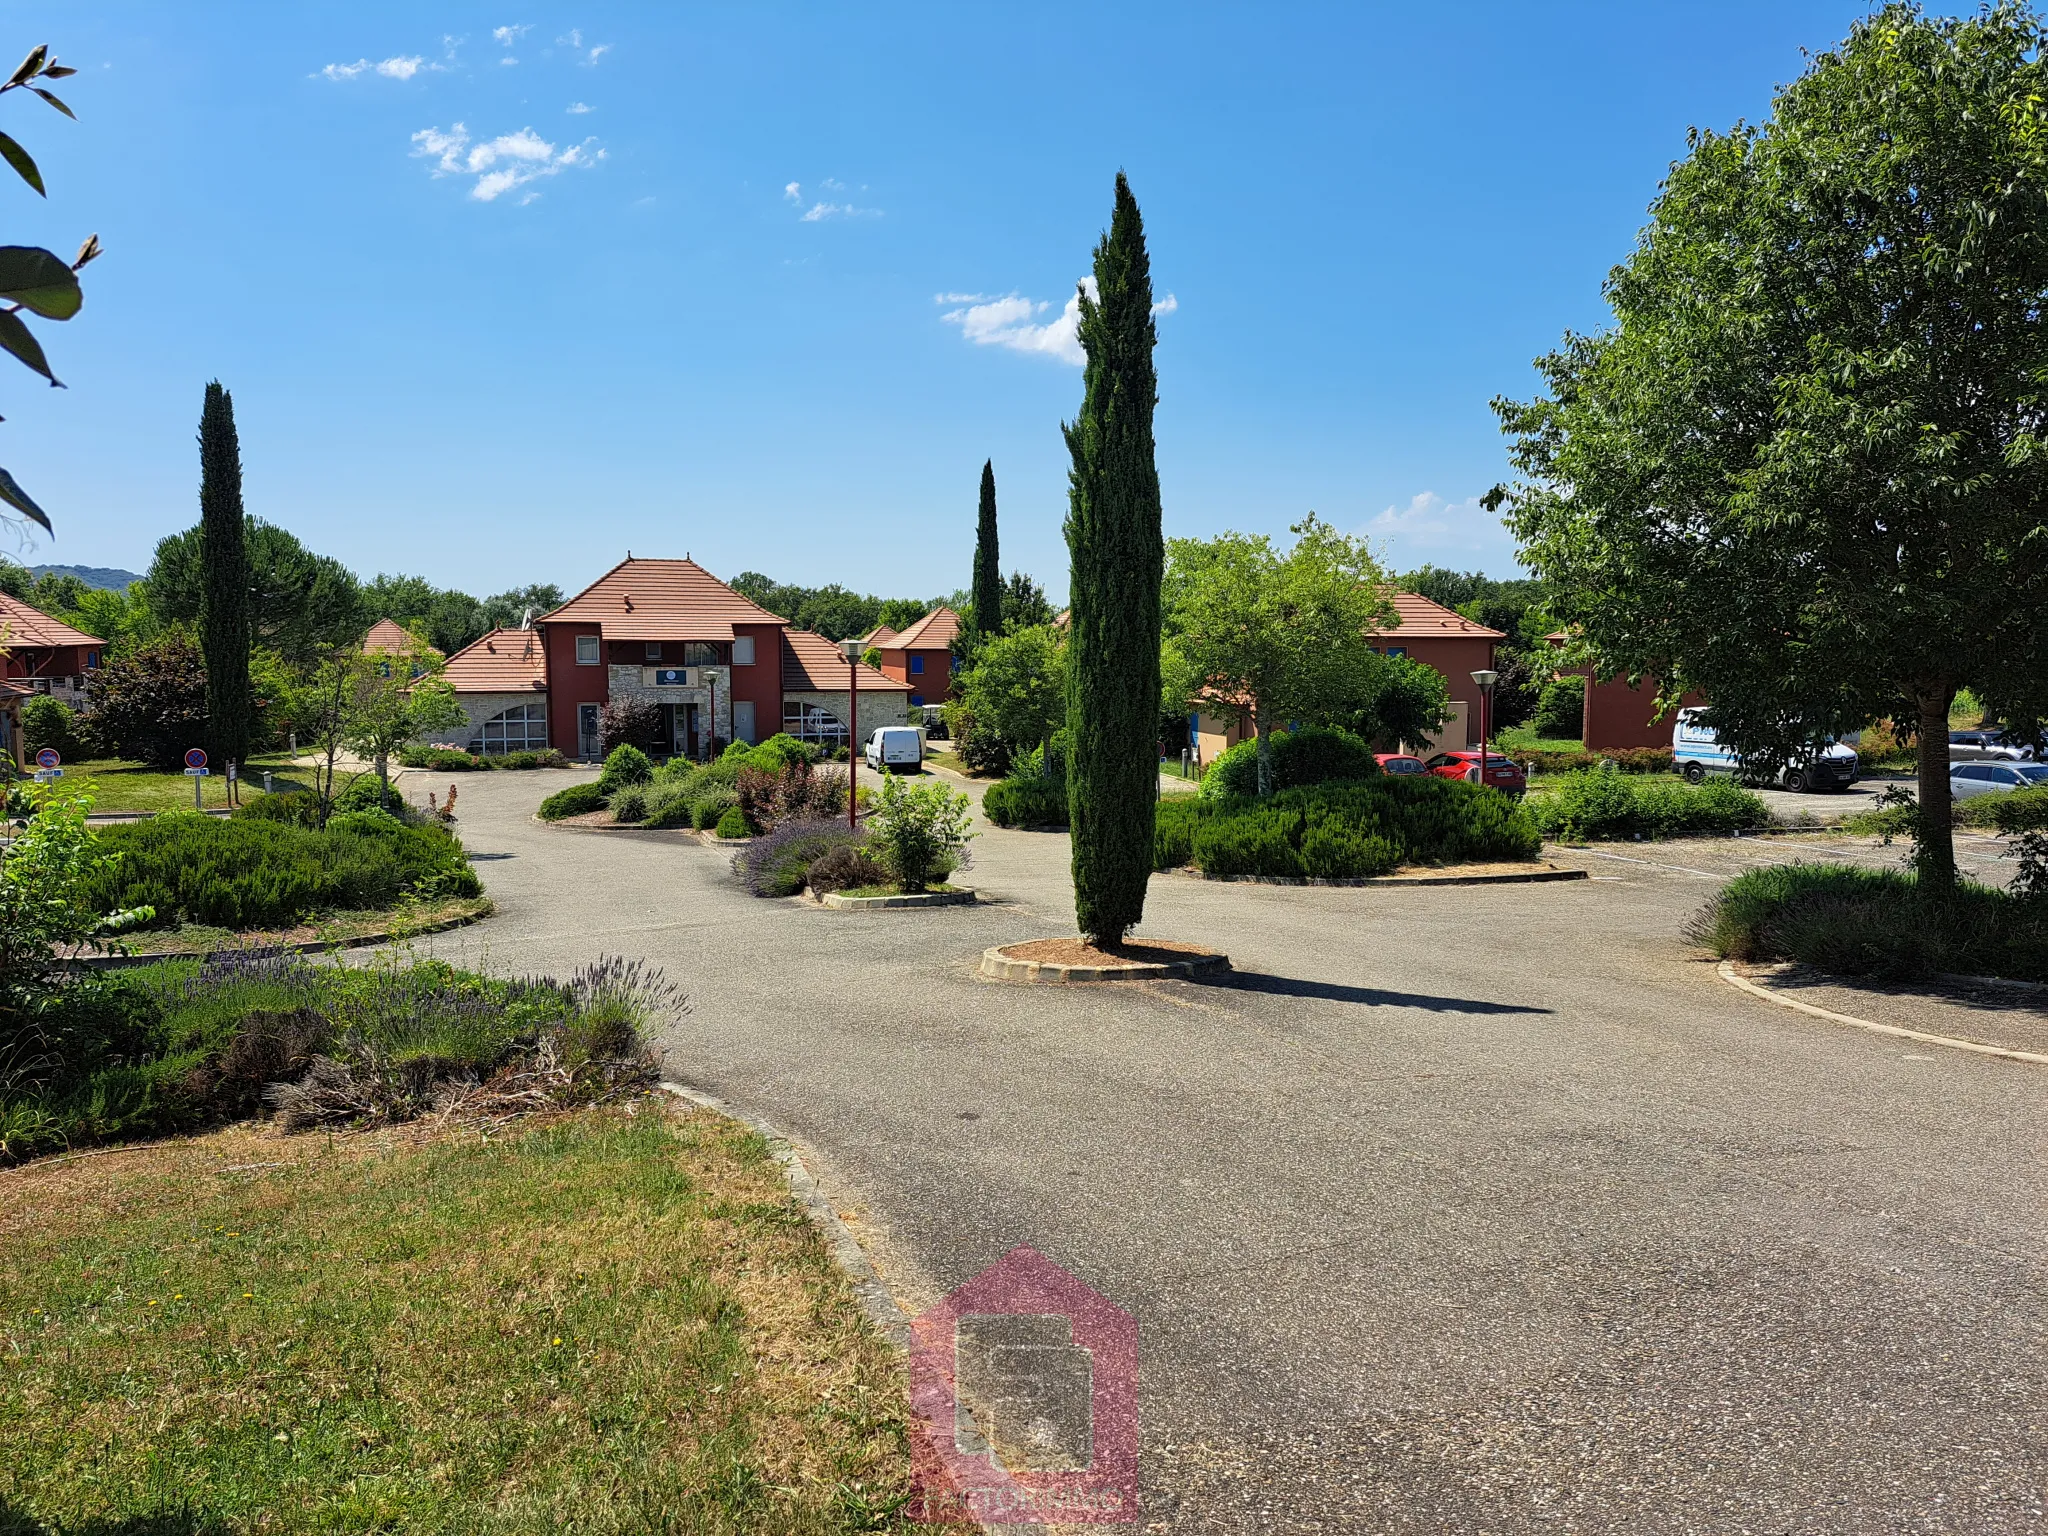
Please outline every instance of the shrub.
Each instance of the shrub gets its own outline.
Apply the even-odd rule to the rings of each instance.
[[[942,881],[964,860],[965,843],[971,836],[972,802],[968,796],[935,781],[912,786],[893,776],[886,780],[872,820],[872,844],[877,856],[906,894],[922,893],[931,883]]]
[[[1328,782],[1372,778],[1380,772],[1369,742],[1347,731],[1307,727],[1296,732],[1274,732],[1270,743],[1275,790]],[[1218,756],[1203,778],[1201,793],[1212,798],[1222,796],[1251,797],[1257,793],[1257,742],[1249,738]]]
[[[640,695],[624,695],[610,700],[599,711],[599,748],[608,761],[618,747],[626,744],[640,750],[643,756],[663,751],[667,727],[667,720],[661,705],[653,700]]]
[[[610,797],[609,804],[614,820],[624,823],[638,823],[644,820],[647,812],[648,792],[645,787],[636,785],[618,790]]]
[[[751,836],[754,830],[737,804],[723,811],[716,825],[715,835],[723,839],[737,839]]]
[[[690,824],[700,830],[716,827],[726,815],[738,809],[739,801],[735,790],[719,788],[708,792],[692,804],[687,805]]]
[[[754,767],[772,775],[779,774],[799,764],[814,765],[823,760],[823,749],[815,744],[804,742],[785,733],[778,732],[757,745],[735,743],[727,749],[719,761]]]
[[[739,767],[735,783],[736,802],[752,826],[765,827],[786,819],[809,819],[829,816],[844,810],[847,776],[836,769],[814,770],[808,760],[797,758],[772,771],[749,760]]]
[[[1537,736],[1549,739],[1582,737],[1585,680],[1577,676],[1557,677],[1542,686],[1531,722]]]
[[[653,764],[645,753],[632,744],[622,744],[611,749],[605,758],[597,783],[600,790],[608,796],[623,786],[648,784],[653,778]]]
[[[184,750],[205,740],[207,721],[205,666],[196,640],[184,629],[173,629],[86,675],[90,709],[83,725],[97,751],[167,769],[180,767]]]
[[[1905,981],[1940,972],[1988,973],[2016,979],[2048,981],[2048,903],[1965,881],[1946,896],[1922,891],[1913,874],[1845,865],[1789,864],[1750,870],[1730,881],[1689,924],[1686,935],[1723,958],[1741,960],[1795,960],[1829,972]]]
[[[2008,834],[2048,829],[2048,786],[1971,797],[1956,803],[1956,819],[1964,825],[1991,828]]]
[[[1391,873],[1400,863],[1400,848],[1390,839],[1362,831],[1358,826],[1335,815],[1309,819],[1303,830],[1299,851],[1303,874],[1316,878],[1338,879],[1371,878]]]
[[[313,827],[318,826],[320,805],[319,797],[313,793],[296,790],[280,790],[274,793],[253,795],[232,812],[232,819],[280,822],[296,826]]]
[[[1639,774],[1669,773],[1674,768],[1674,754],[1671,748],[1616,748],[1599,752],[1530,750],[1505,753],[1523,764],[1533,774],[1560,774],[1594,768],[1610,763],[1620,772]]]
[[[1068,822],[1068,805],[1066,785],[1062,779],[1016,776],[999,781],[986,790],[981,807],[990,821],[999,826],[1066,826]]]
[[[1300,877],[1304,871],[1295,842],[1302,830],[1302,818],[1297,814],[1255,808],[1239,815],[1214,817],[1196,829],[1193,840],[1193,861],[1204,874],[1219,878],[1243,876]]]
[[[544,821],[557,820],[604,808],[606,801],[605,794],[596,782],[570,786],[543,799],[537,814]]]
[[[863,843],[866,835],[837,821],[815,819],[786,822],[734,853],[732,869],[754,896],[777,897],[798,894],[803,889],[810,865],[838,845]]]
[[[493,765],[490,759],[449,746],[425,746],[410,744],[398,750],[397,759],[406,768],[456,772],[485,770]]]
[[[498,770],[530,770],[565,767],[569,765],[567,758],[555,748],[539,750],[522,750],[480,758],[481,765]]]
[[[1547,837],[1595,840],[1637,836],[1653,838],[1753,830],[1770,825],[1770,811],[1759,796],[1726,778],[1712,778],[1697,786],[1647,780],[1604,767],[1565,775],[1554,792],[1528,801],[1536,825]]]
[[[49,695],[37,695],[22,703],[20,717],[26,748],[30,756],[44,747],[54,748],[68,761],[82,756],[77,732],[78,716],[69,706]]]
[[[848,889],[881,885],[888,880],[888,872],[865,847],[855,844],[843,844],[833,848],[808,866],[805,879],[811,890],[819,894]]]
[[[154,927],[182,921],[236,928],[284,926],[319,911],[388,907],[404,896],[475,896],[481,887],[456,838],[439,826],[409,826],[389,814],[374,810],[333,815],[325,832],[262,819],[218,819],[178,811],[99,831],[102,847],[119,858],[88,882],[88,895],[97,910],[107,913],[146,905],[155,908]]]
[[[383,809],[402,819],[411,819],[412,813],[397,790],[386,783],[374,772],[365,772],[354,776],[334,798],[331,810],[336,811]]]

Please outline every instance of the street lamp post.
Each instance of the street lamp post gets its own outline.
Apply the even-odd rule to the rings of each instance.
[[[1490,669],[1474,670],[1470,675],[1482,689],[1481,710],[1481,761],[1478,781],[1483,785],[1486,781],[1490,740],[1490,706],[1492,690],[1498,679],[1498,673]]]
[[[863,647],[860,639],[849,639],[841,643],[849,665],[848,762],[848,830],[856,829],[856,795],[855,791],[858,747],[857,703],[857,670]]]

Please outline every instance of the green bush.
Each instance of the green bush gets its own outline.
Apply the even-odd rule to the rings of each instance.
[[[397,759],[401,765],[408,768],[444,772],[481,771],[492,765],[485,757],[452,747],[409,745],[398,750]]]
[[[1176,795],[1162,800],[1155,813],[1155,868],[1194,866],[1206,874],[1364,878],[1386,873],[1399,865],[1532,860],[1541,849],[1541,837],[1524,808],[1492,788],[1426,776],[1378,778],[1285,790],[1265,799]]]
[[[715,828],[727,814],[740,808],[736,790],[721,787],[710,790],[688,806],[690,824],[700,830]]]
[[[1519,750],[1503,753],[1525,766],[1530,773],[1541,775],[1561,774],[1599,767],[1610,762],[1621,772],[1639,774],[1669,773],[1674,768],[1674,754],[1671,748],[1617,748],[1597,752],[1575,751]]]
[[[866,844],[867,832],[848,828],[841,820],[808,819],[786,821],[734,852],[732,870],[756,897],[784,897],[798,894],[804,889],[810,866],[838,846]]]
[[[614,747],[604,761],[597,783],[598,788],[607,796],[616,790],[629,785],[644,785],[651,781],[654,771],[652,762],[644,751],[629,742]]]
[[[1531,723],[1537,736],[1551,739],[1580,737],[1583,732],[1583,714],[1586,680],[1576,676],[1554,678],[1542,687]]]
[[[749,825],[744,814],[736,804],[724,811],[717,822],[715,835],[723,839],[737,839],[751,836],[753,830]]]
[[[2048,786],[1977,796],[1956,803],[1956,820],[1967,826],[1991,828],[2007,834],[2048,829]]]
[[[300,790],[280,790],[274,793],[253,795],[232,812],[232,819],[279,822],[304,827],[317,826],[319,817],[319,796]]]
[[[1922,890],[1912,873],[1835,864],[1789,864],[1750,870],[1730,881],[1689,925],[1687,935],[1722,958],[1746,961],[1794,960],[1828,972],[1894,981],[1914,979],[1945,971],[2048,982],[2048,902],[2018,898],[1998,889],[1965,881],[1946,896]]]
[[[981,808],[990,821],[999,826],[1046,826],[1063,827],[1068,824],[1067,790],[1063,779],[1017,776],[998,781],[985,792]]]
[[[893,775],[886,780],[871,820],[871,847],[905,894],[918,894],[944,879],[964,861],[972,814],[970,797],[934,781],[909,786]]]
[[[1300,731],[1273,733],[1270,745],[1275,790],[1302,787],[1326,782],[1369,779],[1380,773],[1369,742],[1347,731],[1304,726]],[[1251,797],[1257,793],[1257,742],[1249,738],[1219,755],[1204,775],[1200,793],[1210,797]]]
[[[402,817],[406,814],[403,800],[397,790],[381,780],[375,772],[364,772],[353,776],[335,796],[332,809],[339,811],[384,809]]]
[[[98,834],[103,851],[119,856],[88,882],[88,896],[97,911],[114,912],[148,905],[156,910],[149,926],[168,926],[181,921],[238,929],[285,926],[320,911],[386,908],[406,896],[476,896],[482,889],[457,840],[441,826],[411,826],[375,809],[335,815],[324,832],[272,820],[205,817],[193,812],[169,812],[144,821],[104,828]]]
[[[606,794],[597,782],[571,785],[544,799],[537,812],[541,820],[556,820],[601,809],[606,805]]]
[[[611,797],[609,803],[614,819],[622,823],[640,823],[646,818],[648,804],[648,792],[645,787],[636,785],[618,790]]]
[[[739,768],[753,767],[771,775],[779,775],[794,763],[814,765],[823,760],[823,749],[814,744],[803,742],[785,733],[778,733],[755,745],[738,742],[729,745],[718,760],[718,765],[728,767],[735,777]]]
[[[19,712],[26,749],[31,759],[38,750],[47,747],[55,748],[65,760],[74,760],[84,756],[78,737],[78,715],[66,704],[48,695],[37,695],[24,702]]]
[[[1727,778],[1711,778],[1697,786],[1671,781],[1648,780],[1605,767],[1564,775],[1554,791],[1527,801],[1537,828],[1547,837],[1580,840],[1602,840],[1635,837],[1655,838],[1755,830],[1771,825],[1770,811],[1760,797]]]

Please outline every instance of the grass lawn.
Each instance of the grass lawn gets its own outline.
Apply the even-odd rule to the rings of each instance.
[[[1580,738],[1549,738],[1537,736],[1531,726],[1521,726],[1495,733],[1494,750],[1511,753],[1518,751],[1577,752],[1584,750]]]
[[[788,1533],[890,1530],[909,1475],[903,1384],[890,1349],[870,1327],[758,1137],[726,1120],[652,1099],[481,1135],[475,1128],[293,1136],[250,1125],[68,1162],[29,1163],[0,1179],[0,1536],[82,1532],[390,1531]]]
[[[990,775],[980,774],[969,768],[956,753],[928,746],[925,755],[926,760],[959,774],[972,778],[994,777]]]
[[[66,792],[88,791],[94,796],[94,812],[152,812],[193,807],[193,780],[180,772],[167,772],[129,761],[104,759],[64,764],[59,787]],[[310,765],[293,767],[285,753],[252,758],[244,767],[243,799],[262,793],[262,773],[267,769],[273,772],[276,783],[311,791],[314,770]],[[217,809],[226,807],[226,778],[218,771],[200,782],[203,806]],[[338,785],[347,780],[337,775]]]

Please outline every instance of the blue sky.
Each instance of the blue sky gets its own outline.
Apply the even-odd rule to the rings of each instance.
[[[1751,118],[1864,8],[1824,3],[1147,6],[355,4],[9,5],[12,53],[44,40],[81,74],[63,85],[78,123],[10,92],[0,120],[42,163],[51,197],[4,189],[9,240],[71,251],[93,229],[106,244],[76,321],[40,327],[65,392],[0,371],[0,458],[55,516],[59,536],[20,552],[29,560],[145,567],[155,540],[196,520],[196,421],[208,377],[235,392],[250,509],[364,572],[408,571],[481,593],[542,579],[573,590],[626,554],[691,555],[714,570],[920,596],[967,584],[980,462],[996,461],[1005,560],[1064,592],[1065,457],[1059,430],[1081,395],[1061,319],[1125,168],[1145,213],[1161,314],[1159,456],[1169,534],[1284,530],[1308,510],[1375,540],[1396,569],[1427,561],[1512,574],[1512,544],[1474,500],[1506,472],[1489,399],[1533,390],[1529,361],[1567,330],[1601,325],[1600,279],[1628,245],[1687,128]]]

